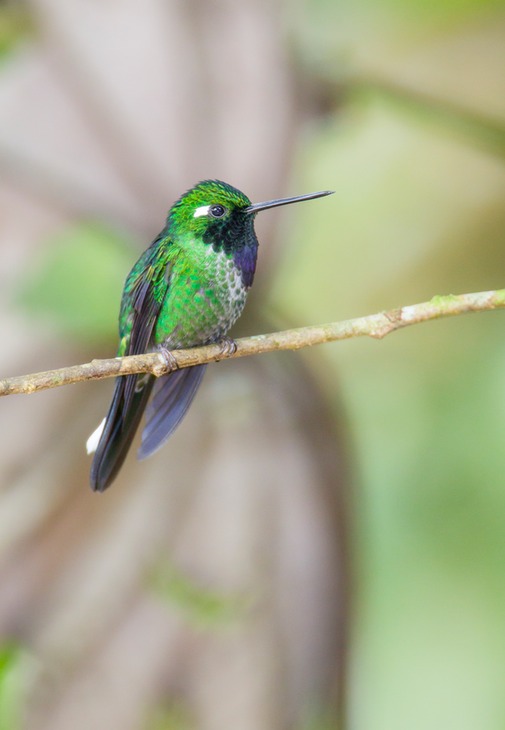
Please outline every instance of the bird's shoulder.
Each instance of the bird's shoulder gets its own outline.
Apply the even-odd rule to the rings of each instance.
[[[119,332],[122,343],[121,349],[130,350],[128,341],[132,328],[136,324],[143,324],[146,319],[151,320],[153,316],[160,309],[170,283],[170,274],[173,263],[172,238],[163,231],[155,238],[151,244],[142,254],[134,265],[126,278],[121,301],[119,320]]]

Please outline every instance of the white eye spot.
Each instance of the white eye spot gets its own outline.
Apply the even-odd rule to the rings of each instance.
[[[195,218],[204,216],[208,216],[209,210],[211,206],[207,205],[208,206],[202,206],[197,208],[194,213],[193,217]]]

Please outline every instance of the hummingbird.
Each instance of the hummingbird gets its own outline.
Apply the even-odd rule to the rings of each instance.
[[[170,208],[164,228],[140,257],[126,279],[120,307],[118,357],[160,350],[167,355],[171,350],[221,342],[225,352],[235,345],[226,334],[241,314],[255,274],[258,246],[254,225],[255,216],[259,211],[328,195],[334,191],[323,191],[253,204],[245,194],[228,184],[218,180],[203,180],[183,194]],[[171,371],[157,379],[149,373],[116,377],[112,401],[106,417],[87,441],[88,453],[95,452],[91,468],[90,483],[94,491],[103,492],[116,477],[125,459],[144,412],[147,416],[137,457],[142,460],[159,449],[178,426],[189,408],[200,385],[206,368],[205,364]]]

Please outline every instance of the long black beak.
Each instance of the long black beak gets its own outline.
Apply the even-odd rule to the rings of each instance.
[[[256,213],[262,210],[294,203],[326,196],[331,194],[335,191],[319,191],[321,192],[316,192],[299,196],[279,199],[253,204],[244,209],[244,212],[249,213]]]

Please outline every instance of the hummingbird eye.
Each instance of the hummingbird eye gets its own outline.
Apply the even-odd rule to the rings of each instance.
[[[224,216],[226,212],[226,208],[222,205],[216,204],[217,205],[213,205],[209,208],[209,212],[212,217],[216,218],[220,218]]]

